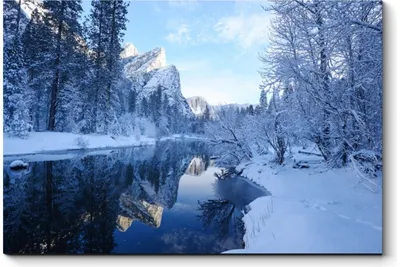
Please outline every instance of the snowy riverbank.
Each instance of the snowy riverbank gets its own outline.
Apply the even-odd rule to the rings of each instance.
[[[232,250],[224,253],[382,253],[382,193],[373,193],[360,183],[351,168],[325,170],[322,164],[311,165],[309,169],[292,169],[292,163],[282,166],[271,166],[269,157],[263,156],[238,166],[236,170],[243,170],[243,176],[264,187],[273,195],[259,198],[250,204],[251,209],[243,218],[246,230],[244,238],[245,244],[245,249]],[[318,157],[295,154],[294,159],[320,160]]]
[[[54,152],[75,150],[84,149],[101,149],[121,147],[154,145],[156,143],[157,139],[144,136],[133,136],[129,137],[121,136],[99,135],[86,135],[69,133],[53,132],[30,132],[28,139],[23,139],[15,137],[8,137],[4,136],[3,143],[3,156],[16,155],[20,155],[40,153]],[[162,138],[159,140],[180,139],[178,138],[192,139],[197,137],[177,135]]]

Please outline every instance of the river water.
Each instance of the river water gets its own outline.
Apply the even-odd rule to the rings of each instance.
[[[219,180],[213,174],[222,171],[210,159],[212,153],[204,143],[198,142],[169,141],[159,142],[156,146],[141,148],[129,148],[92,152],[88,154],[76,153],[19,157],[30,164],[26,170],[12,171],[9,166],[13,158],[4,157],[4,252],[8,254],[216,254],[231,249],[242,248],[244,231],[241,219],[246,206],[256,198],[268,194],[241,177]]]

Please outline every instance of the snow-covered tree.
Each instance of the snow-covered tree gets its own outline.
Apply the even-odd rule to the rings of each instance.
[[[220,162],[226,164],[237,164],[243,160],[247,160],[253,157],[253,142],[252,135],[248,133],[252,130],[250,130],[249,124],[244,123],[245,117],[240,116],[239,112],[233,107],[229,107],[220,112],[217,120],[208,122],[206,125],[206,135],[211,143],[215,146],[217,155],[218,153],[221,157]]]
[[[267,107],[268,102],[267,101],[267,95],[265,90],[263,89],[261,89],[259,102],[259,106],[263,109],[265,110]]]
[[[31,95],[27,80],[26,71],[24,67],[24,62],[21,38],[20,30],[21,12],[20,6],[22,1],[17,2],[3,1],[4,15],[4,20],[5,24],[4,31],[4,50],[3,55],[4,65],[3,88],[3,94],[4,112],[3,116],[4,122],[4,131],[14,136],[18,136],[24,138],[28,137],[28,133],[31,129],[31,119],[29,113],[30,97]]]
[[[274,14],[271,29],[271,45],[261,58],[265,66],[262,71],[263,85],[266,89],[279,88],[282,94],[290,85],[294,99],[287,108],[291,114],[301,114],[301,121],[292,120],[294,133],[316,144],[324,158],[333,164],[346,163],[348,155],[362,148],[366,148],[381,151],[381,139],[382,125],[381,121],[382,67],[382,4],[378,1],[351,1],[347,2],[335,1],[303,0],[293,1],[273,1],[266,9]]]
[[[121,72],[122,68],[120,62],[121,44],[127,20],[126,16],[128,3],[121,0],[112,0],[108,1],[104,0],[96,1],[92,1],[92,8],[89,20],[89,24],[90,32],[88,37],[93,53],[93,59],[95,62],[95,76],[93,82],[93,87],[95,91],[95,101],[93,124],[96,128],[94,131],[108,132],[108,127],[112,119],[115,115],[115,108],[118,104],[116,83],[121,76]]]
[[[80,36],[82,32],[81,26],[79,20],[82,9],[80,0],[68,1],[64,0],[52,1],[43,0],[43,7],[49,11],[45,13],[43,17],[43,23],[50,31],[54,32],[53,38],[51,39],[54,43],[54,47],[52,46],[48,54],[50,63],[53,71],[50,94],[49,120],[47,129],[51,131],[56,130],[56,120],[57,112],[60,107],[57,105],[63,100],[62,96],[70,98],[70,93],[68,91],[69,86],[68,86],[72,79],[71,70],[73,70],[73,64],[72,60],[74,53],[77,49]],[[65,99],[65,102],[69,103],[72,99]],[[64,119],[61,115],[59,118]]]

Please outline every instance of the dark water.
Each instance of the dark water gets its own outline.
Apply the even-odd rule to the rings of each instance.
[[[4,252],[8,254],[206,254],[220,253],[226,250],[243,247],[243,225],[241,221],[242,211],[252,200],[267,193],[239,177],[226,180],[217,180],[213,174],[221,169],[215,167],[209,159],[210,153],[204,144],[196,142],[189,143],[179,142],[161,142],[154,147],[117,150],[87,154],[43,155],[21,158],[29,162],[29,168],[24,171],[14,172],[9,169],[10,158],[4,158]]]

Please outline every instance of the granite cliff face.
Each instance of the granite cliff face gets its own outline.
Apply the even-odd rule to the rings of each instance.
[[[194,97],[187,98],[186,100],[193,113],[194,113],[196,117],[200,117],[204,116],[207,108],[209,112],[211,118],[215,117],[215,112],[214,107],[209,104],[203,97],[198,96],[194,96]]]
[[[137,92],[137,96],[136,100],[139,104],[143,98],[149,99],[150,95],[158,90],[158,88],[161,88],[162,94],[168,98],[168,102],[170,106],[175,106],[180,113],[187,117],[193,117],[193,113],[182,94],[181,89],[180,76],[177,68],[173,65],[167,65],[166,60],[166,54],[164,48],[157,48],[142,54],[138,53],[136,48],[131,44],[126,44],[124,49],[121,54],[123,60],[125,77],[131,81],[133,85],[133,89]]]

